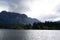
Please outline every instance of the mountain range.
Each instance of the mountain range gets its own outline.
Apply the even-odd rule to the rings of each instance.
[[[34,22],[38,22],[40,21],[34,18],[31,18],[24,14],[12,12],[3,11],[1,12],[0,13],[0,25],[11,25],[15,24],[13,25],[17,24],[22,25],[29,24],[33,24]]]

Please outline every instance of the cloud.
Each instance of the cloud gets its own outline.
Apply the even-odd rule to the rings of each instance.
[[[39,20],[43,22],[46,21],[56,21],[60,20],[60,14],[56,13],[57,14],[52,14],[40,17]]]
[[[25,12],[30,10],[29,5],[28,7],[28,2],[31,2],[27,0],[23,1],[25,0],[12,0],[14,1],[10,0],[9,3],[11,5],[9,5],[11,9],[10,10],[18,12]]]
[[[9,9],[9,4],[4,1],[0,1],[0,12],[4,10],[8,11]]]
[[[9,7],[9,11],[16,12],[25,12],[30,10],[29,6],[28,5],[29,2],[30,4],[31,0],[24,0],[26,1],[22,0],[0,0],[1,3],[8,7]],[[7,4],[9,5],[6,5]],[[2,4],[2,6],[3,6],[3,5]]]
[[[55,11],[57,12],[55,13],[60,13],[60,2],[56,7]]]
[[[52,0],[51,1],[49,0],[49,2],[46,4],[44,7],[46,6],[46,9],[44,9],[45,12],[42,13],[40,13],[41,14],[38,19],[42,21],[57,21],[60,20],[60,0],[53,0],[53,3]],[[47,4],[49,4],[47,5]],[[50,5],[48,6],[48,5]],[[42,7],[41,8],[42,8]],[[47,9],[47,10],[46,10]],[[50,11],[49,11],[50,10]]]

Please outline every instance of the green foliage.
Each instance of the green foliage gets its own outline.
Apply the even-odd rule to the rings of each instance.
[[[26,25],[28,24],[24,25],[23,28],[26,29],[32,29],[32,28],[31,24]]]
[[[18,23],[10,25],[5,24],[7,25],[1,25],[0,23],[0,29],[47,29],[48,30],[53,29],[51,30],[56,29],[60,29],[60,22],[43,22],[45,23],[40,22],[38,23],[33,23],[33,25],[29,24],[21,25],[16,24]]]
[[[60,29],[60,22],[43,22],[45,23],[40,22],[38,23],[34,23],[33,25],[33,29],[49,29],[47,30],[53,29],[51,30],[56,29],[54,30],[59,29]]]

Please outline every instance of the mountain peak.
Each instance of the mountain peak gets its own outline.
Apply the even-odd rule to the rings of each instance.
[[[7,25],[12,24],[33,24],[34,22],[38,22],[38,20],[36,19],[30,18],[26,16],[28,15],[17,13],[11,12],[3,11],[1,12],[0,13],[0,24],[9,24]]]
[[[7,11],[3,11],[0,13],[7,13]]]

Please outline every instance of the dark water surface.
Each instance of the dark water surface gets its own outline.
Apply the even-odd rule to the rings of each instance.
[[[60,40],[60,30],[12,30],[4,29],[0,29],[0,40]]]

